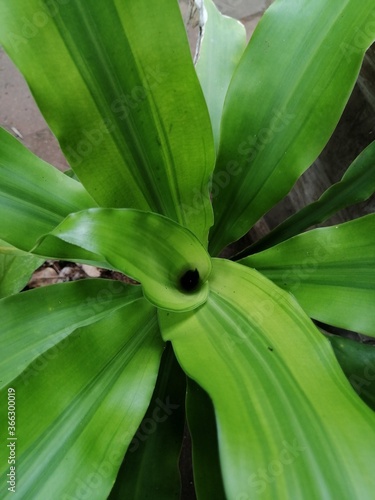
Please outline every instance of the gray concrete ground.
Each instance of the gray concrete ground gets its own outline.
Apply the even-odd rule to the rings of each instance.
[[[67,168],[67,164],[61,152],[57,141],[49,129],[45,121],[39,111],[22,76],[4,52],[0,47],[0,126],[6,129],[19,139],[32,151],[40,157],[62,170]]]
[[[32,151],[40,157],[62,170],[68,167],[57,142],[40,113],[33,99],[23,78],[0,46],[0,125],[17,137]],[[248,35],[252,32],[266,7],[271,4],[272,0],[216,0],[217,5],[224,14],[234,16],[245,24]],[[180,0],[182,10],[186,20],[187,12],[188,0]]]

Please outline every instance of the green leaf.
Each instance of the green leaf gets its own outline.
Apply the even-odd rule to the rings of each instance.
[[[266,12],[257,27],[231,81],[224,107],[218,160],[214,176],[217,180],[213,195],[215,225],[210,235],[211,255],[216,254],[229,243],[238,239],[249,230],[256,221],[288,193],[297,179],[316,159],[328,141],[348,100],[358,75],[365,51],[375,38],[375,13],[373,0],[363,0],[359,5],[357,0],[314,0],[276,0]]]
[[[64,174],[73,179],[77,181],[79,181],[79,180],[74,171],[72,170],[74,169],[69,169],[64,171]]]
[[[53,240],[47,236],[34,251],[38,253],[54,255],[56,238],[82,248],[90,252],[103,256],[109,265],[142,283],[145,295],[151,302],[159,307],[175,310],[188,310],[196,308],[206,300],[208,292],[207,279],[211,270],[210,258],[203,246],[190,231],[167,218],[161,215],[129,209],[91,209],[70,216],[52,232]],[[180,283],[185,273],[196,270],[199,274],[199,282],[194,290],[185,291]]]
[[[38,268],[43,263],[43,259],[37,257],[33,255],[20,251],[11,245],[1,240],[0,241],[0,299],[19,292],[26,286],[34,270]]]
[[[310,317],[325,323],[375,337],[375,248],[375,213],[334,227],[316,229],[297,236],[261,253],[255,254],[240,261],[244,265],[255,268],[281,287],[293,293],[302,307]]]
[[[28,251],[34,246],[38,238],[52,230],[56,226],[70,213],[96,206],[95,202],[87,193],[81,184],[71,179],[33,154],[7,132],[0,128],[0,238],[20,249]]]
[[[95,499],[107,498],[126,450],[147,408],[155,383],[163,347],[160,337],[155,310],[144,298],[127,304],[98,322],[80,328],[70,335],[62,348],[26,386],[22,375],[13,381],[1,392],[1,436],[8,436],[7,400],[8,394],[15,394],[16,408],[16,494],[18,498],[60,498],[65,500],[85,496]],[[1,498],[12,498],[14,494],[6,490],[8,485],[3,481],[1,485]],[[9,472],[9,465],[6,460],[1,460],[0,471],[4,479]],[[2,441],[3,448],[10,451]],[[14,441],[7,440],[7,446]]]
[[[309,227],[323,222],[340,210],[354,204],[367,200],[375,192],[375,142],[372,142],[356,159],[348,169],[341,180],[325,191],[318,201],[311,203],[295,214],[290,217],[263,238],[244,251],[246,254],[258,252],[262,251],[302,232]]]
[[[363,400],[375,411],[375,349],[374,345],[365,344],[331,334],[328,338],[334,350],[336,356],[343,370],[353,387]]]
[[[221,472],[219,456],[217,430],[214,409],[212,402],[204,390],[192,380],[188,378],[188,387],[186,405],[186,410],[189,428],[192,440],[192,452],[194,476],[194,485],[198,500],[226,500]]]
[[[351,498],[372,499],[375,485],[373,466],[375,442],[375,415],[360,399],[350,386],[337,361],[328,340],[320,333],[298,305],[291,295],[278,288],[256,271],[232,262],[214,259],[208,301],[194,312],[176,314],[159,310],[159,318],[163,338],[172,342],[177,358],[188,376],[194,379],[212,398],[216,413],[221,464],[226,493],[228,500],[264,498],[302,498],[309,500],[320,498]]]
[[[180,450],[184,432],[186,379],[184,372],[180,368],[169,343],[162,358],[157,383],[147,412],[129,447],[115,483],[108,500],[124,499],[139,500],[171,499],[180,499],[180,475],[178,466]]]
[[[189,228],[206,244],[208,230],[213,221],[208,189],[209,178],[214,166],[214,145],[208,111],[193,64],[183,22],[176,0],[140,0],[136,2],[84,0],[54,2],[35,0],[21,0],[16,3],[0,0],[0,41],[25,77],[40,109],[57,138],[68,161],[85,187],[100,206],[120,208],[129,207],[161,213]]]
[[[142,297],[142,291],[140,287],[130,286],[117,281],[93,279],[53,285],[32,290],[0,300],[0,316],[2,320],[0,339],[0,350],[2,354],[0,362],[0,387],[3,387],[20,374],[24,384],[28,385],[31,379],[53,359],[58,356],[60,350],[65,348],[68,336],[79,328],[96,322],[119,308],[138,300]]]
[[[246,46],[246,33],[245,28],[238,20],[222,15],[211,0],[195,1],[200,13],[200,37],[198,51],[199,58],[196,64],[196,69],[205,97],[209,111],[212,125],[216,148],[217,150],[219,146],[221,117],[225,98],[231,78]]]

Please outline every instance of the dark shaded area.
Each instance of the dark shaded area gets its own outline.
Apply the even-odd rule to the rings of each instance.
[[[178,460],[184,433],[185,411],[186,376],[180,367],[174,354],[171,344],[167,343],[161,362],[157,382],[147,411],[128,449],[118,473],[114,486],[109,497],[110,500],[120,500],[125,499],[138,500],[173,499],[178,500],[180,496],[180,478]],[[187,446],[187,458],[184,464],[184,475],[189,473],[188,463],[189,455],[189,450]],[[191,497],[183,497],[189,500]]]
[[[195,291],[198,286],[199,282],[199,273],[197,269],[193,270],[189,270],[183,274],[183,275],[180,279],[180,285],[183,291],[187,292],[191,292]]]
[[[375,346],[371,344],[361,343],[339,336],[334,335],[327,337],[330,341],[337,359],[353,388],[365,403],[375,411]]]
[[[195,491],[193,475],[192,458],[192,443],[191,438],[187,424],[185,423],[184,435],[183,438],[179,464],[181,476],[181,491],[182,489],[180,500],[196,500],[196,495]]]

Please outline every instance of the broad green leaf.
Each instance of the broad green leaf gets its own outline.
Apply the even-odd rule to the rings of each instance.
[[[361,218],[337,226],[316,229],[297,236],[263,252],[255,254],[240,261],[244,265],[255,268],[281,287],[293,293],[302,307],[310,317],[325,323],[375,337],[375,213]]]
[[[226,500],[221,472],[219,457],[217,430],[213,405],[209,397],[201,387],[192,380],[188,378],[188,386],[186,402],[186,411],[189,428],[192,440],[192,452],[194,476],[194,485],[198,500]]]
[[[77,181],[79,181],[79,180],[74,171],[72,170],[74,169],[69,169],[65,171],[64,170],[64,174],[73,179]]]
[[[213,221],[208,189],[209,178],[214,166],[214,145],[208,111],[194,68],[182,19],[176,0],[99,1],[93,0],[59,1],[21,0],[12,3],[0,0],[0,41],[26,79],[40,109],[57,138],[68,161],[85,187],[100,206],[120,208],[129,207],[161,213],[189,228],[206,245],[208,230]]]
[[[161,215],[130,209],[90,209],[70,216],[51,233],[53,240],[47,236],[33,252],[54,255],[56,239],[78,246],[90,252],[103,256],[109,265],[142,283],[145,295],[151,302],[159,307],[175,310],[188,310],[196,308],[206,300],[208,292],[207,279],[211,270],[210,258],[203,246],[189,230]],[[199,280],[197,287],[190,291],[184,291],[180,280],[190,271],[197,271]]]
[[[216,254],[229,243],[238,239],[248,231],[256,221],[288,193],[298,178],[313,162],[324,148],[337,124],[355,83],[366,50],[375,38],[375,13],[373,0],[331,0],[276,0],[266,12],[257,27],[231,81],[224,107],[218,160],[214,176],[217,180],[213,195],[215,225],[210,235],[211,255]]]
[[[138,300],[142,297],[142,292],[140,287],[126,285],[118,281],[93,279],[53,285],[32,290],[0,300],[0,315],[1,319],[0,338],[0,388],[4,386],[21,373],[21,378],[24,384],[28,385],[37,374],[66,347],[68,336],[79,328],[96,322],[119,308]]]
[[[159,310],[159,319],[163,338],[172,342],[178,360],[188,376],[194,379],[212,398],[216,414],[220,455],[224,484],[228,500],[249,499],[302,498],[308,500],[320,498],[351,498],[372,499],[375,485],[373,466],[375,451],[375,415],[360,399],[351,387],[338,364],[328,340],[320,333],[298,305],[292,296],[279,288],[256,271],[232,262],[214,259],[208,300],[202,307],[193,312],[178,314]]]
[[[180,475],[178,466],[180,450],[184,432],[186,379],[185,375],[178,364],[172,349],[169,343],[162,358],[157,383],[149,407],[143,420],[130,445],[108,500],[119,500],[128,499],[135,500],[180,499]]]
[[[51,259],[71,261],[77,263],[82,263],[106,269],[115,270],[102,256],[86,250],[82,248],[64,241],[53,235],[53,233],[49,233],[46,235],[42,236],[31,250],[31,253],[42,256],[46,259]]]
[[[5,241],[0,239],[0,252],[2,255],[9,256],[17,256],[21,257],[28,253],[17,248]]]
[[[362,343],[331,334],[328,338],[334,350],[336,356],[344,372],[355,390],[370,407],[375,411],[375,346]]]
[[[33,255],[20,251],[11,245],[1,240],[0,241],[0,299],[19,292],[25,287],[28,282],[33,271],[39,267],[43,263],[43,259],[37,257]]]
[[[52,230],[56,226],[70,213],[96,206],[95,202],[87,193],[81,184],[71,179],[27,150],[21,143],[0,127],[0,238],[20,249],[28,251],[34,246],[38,238]]]
[[[155,383],[163,347],[160,337],[155,310],[147,301],[142,298],[128,304],[96,323],[82,327],[70,334],[63,347],[26,386],[22,374],[5,387],[0,395],[2,404],[0,408],[2,445],[4,449],[14,441],[4,439],[8,435],[7,400],[8,394],[15,394],[16,408],[16,496],[8,490],[4,480],[1,485],[1,498],[37,499],[50,498],[65,500],[85,496],[95,499],[107,498],[126,450],[148,406]],[[9,472],[9,465],[6,460],[1,460],[0,469],[2,478]]]
[[[198,48],[198,60],[196,64],[196,69],[205,97],[209,111],[212,125],[216,148],[219,146],[221,117],[225,98],[231,78],[246,46],[246,33],[245,28],[239,21],[221,14],[212,0],[195,0],[200,13],[200,44]]]
[[[311,203],[279,225],[267,235],[263,238],[244,251],[246,255],[264,250],[296,235],[300,233],[309,227],[323,222],[340,210],[354,204],[367,200],[375,192],[375,142],[372,142],[356,159],[348,169],[341,180],[325,191],[318,201]]]

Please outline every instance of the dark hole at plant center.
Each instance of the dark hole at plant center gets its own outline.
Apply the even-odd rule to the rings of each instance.
[[[199,282],[199,273],[197,269],[193,270],[189,270],[183,274],[181,278],[180,279],[180,285],[182,289],[186,292],[191,292],[195,291],[198,286]]]

